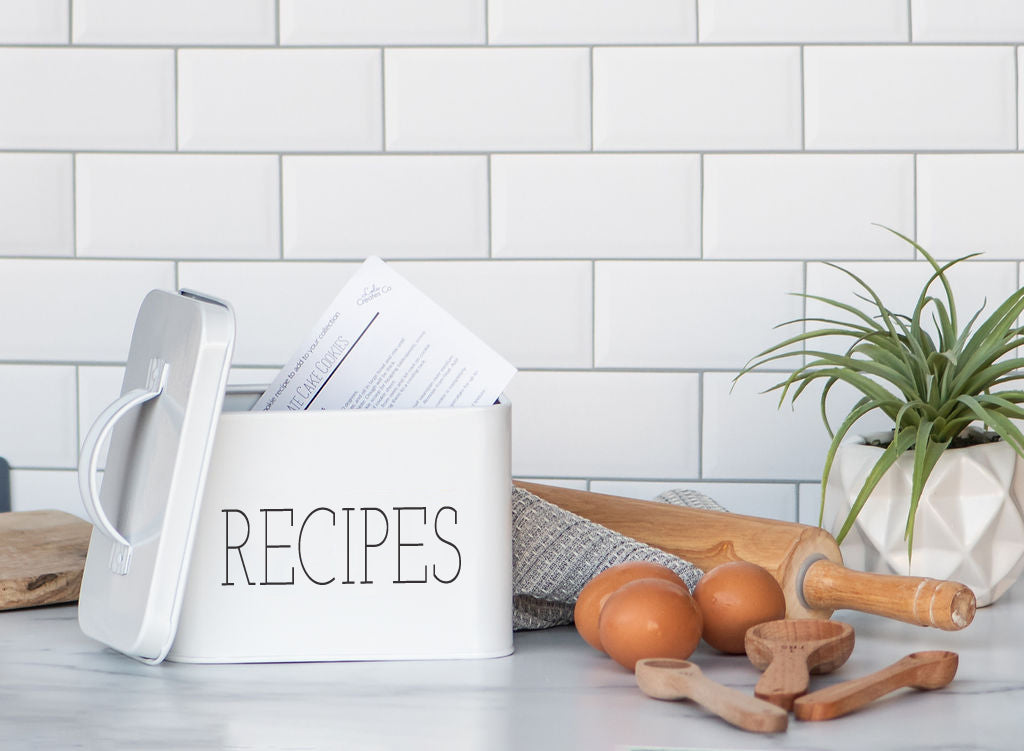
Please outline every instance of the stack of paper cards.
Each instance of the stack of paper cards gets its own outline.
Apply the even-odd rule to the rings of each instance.
[[[257,410],[303,410],[481,406],[493,404],[516,372],[513,366],[376,256],[368,258],[326,311],[310,335],[252,409]]]

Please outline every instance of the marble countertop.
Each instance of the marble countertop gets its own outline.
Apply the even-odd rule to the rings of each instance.
[[[913,651],[944,648],[960,653],[960,671],[951,686],[934,692],[904,690],[845,717],[815,724],[791,720],[788,732],[770,736],[741,732],[690,703],[653,701],[638,692],[632,675],[586,645],[571,627],[516,634],[514,656],[490,660],[227,665],[165,664],[147,667],[106,648],[81,634],[73,605],[0,613],[0,745],[3,749],[80,748],[115,749],[443,749],[502,750],[667,748],[865,750],[973,749],[1019,751],[1024,745],[1024,585],[1020,581],[1000,602],[980,611],[971,627],[957,634],[916,627],[844,610],[835,615],[856,628],[856,647],[850,661],[833,674],[812,677],[812,689],[872,672]],[[710,678],[751,693],[760,674],[742,657],[719,655],[702,644],[692,658]]]

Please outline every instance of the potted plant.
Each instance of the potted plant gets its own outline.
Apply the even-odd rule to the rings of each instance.
[[[979,607],[995,601],[1024,569],[1024,473],[1017,458],[1024,455],[1024,435],[1012,420],[1024,417],[1024,390],[1012,386],[1024,361],[1014,351],[1024,344],[1024,328],[1017,324],[1024,307],[1024,288],[1013,293],[982,322],[980,309],[961,327],[947,271],[977,253],[940,264],[920,245],[894,230],[889,230],[916,248],[933,270],[909,315],[893,312],[863,279],[835,264],[828,264],[854,279],[868,310],[822,296],[797,293],[851,316],[846,320],[806,316],[786,323],[806,325],[804,331],[754,356],[737,377],[789,357],[807,358],[769,391],[780,391],[780,407],[790,394],[793,402],[814,382],[821,381],[821,414],[831,439],[823,467],[820,525],[827,506],[839,509],[833,529],[849,565],[872,570],[909,574],[912,560],[915,574],[958,580],[974,588]],[[861,396],[835,430],[826,415],[826,402],[838,382],[852,387]],[[844,444],[854,424],[876,409],[891,420],[892,431]],[[841,353],[813,349],[811,341],[843,337],[849,346]]]

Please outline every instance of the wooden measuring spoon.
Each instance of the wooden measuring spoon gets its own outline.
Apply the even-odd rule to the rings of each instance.
[[[697,665],[684,660],[663,658],[638,660],[636,667],[636,680],[641,690],[650,697],[665,700],[690,699],[737,727],[754,732],[783,732],[788,726],[788,713],[773,705],[713,681],[705,676]]]
[[[851,626],[841,622],[810,619],[783,619],[764,623],[751,627],[745,635],[745,649],[750,661],[764,673],[755,688],[755,695],[788,711],[792,707],[794,699],[807,691],[810,673],[826,673],[836,669],[846,662],[852,652],[854,644],[854,632]]]
[[[880,697],[900,688],[909,687],[924,689],[937,689],[948,685],[955,675],[958,665],[958,655],[953,652],[937,650],[912,653],[893,664],[867,676],[833,685],[796,699],[793,708],[797,719],[813,721],[825,720],[844,715]]]

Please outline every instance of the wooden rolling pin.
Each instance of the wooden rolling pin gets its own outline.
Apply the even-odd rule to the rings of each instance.
[[[960,583],[925,578],[865,573],[845,568],[836,540],[826,531],[812,526],[742,515],[695,509],[518,481],[514,484],[553,504],[620,533],[683,558],[706,571],[722,563],[741,560],[756,564],[768,570],[781,586],[786,597],[788,618],[829,618],[835,609],[853,609],[923,626],[932,626],[945,630],[960,630],[972,622],[977,604],[972,590]]]

